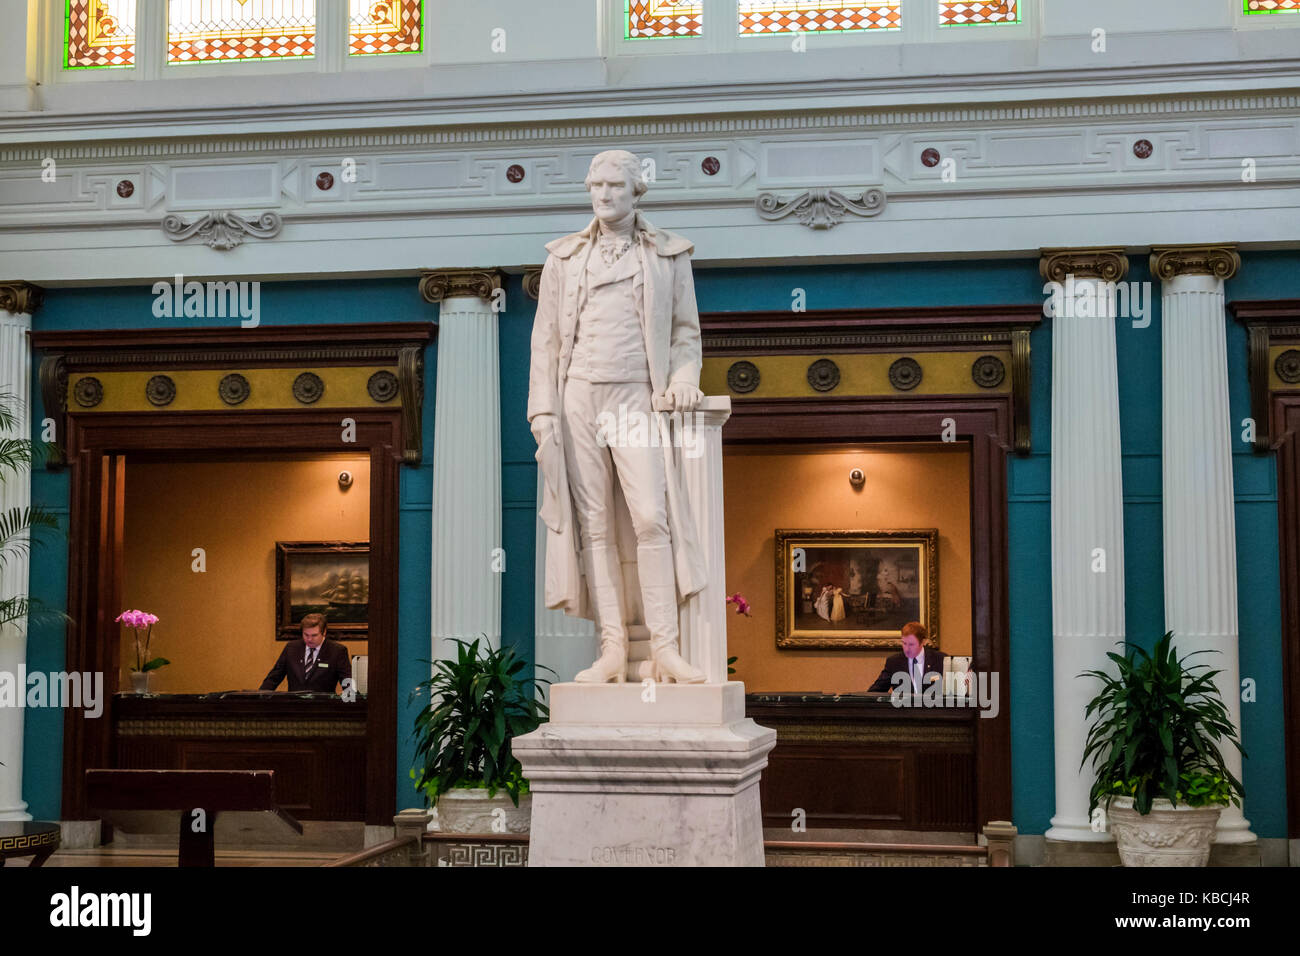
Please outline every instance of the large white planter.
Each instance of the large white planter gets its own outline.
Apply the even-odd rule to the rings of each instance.
[[[1114,836],[1122,863],[1127,867],[1175,866],[1180,867],[1202,867],[1207,865],[1212,841],[1222,806],[1192,808],[1182,805],[1175,807],[1166,799],[1154,799],[1150,813],[1144,816],[1137,812],[1132,798],[1118,797],[1111,800],[1108,812],[1109,827]]]
[[[531,794],[521,794],[517,808],[505,790],[498,790],[494,797],[489,797],[486,788],[472,789],[454,789],[440,795],[437,804],[437,817],[439,828],[442,832],[469,834],[490,834],[497,833],[528,834],[531,816]]]

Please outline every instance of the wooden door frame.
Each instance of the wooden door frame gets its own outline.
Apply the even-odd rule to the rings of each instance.
[[[821,443],[934,442],[943,429],[942,419],[955,420],[957,441],[966,443],[970,450],[972,648],[975,668],[998,673],[998,716],[975,720],[976,812],[979,823],[1012,819],[1012,774],[1011,753],[1008,584],[1008,511],[1006,461],[1013,433],[1010,398],[982,400],[968,396],[928,396],[914,400],[870,399],[771,399],[763,401],[733,401],[733,414],[723,431],[725,444],[806,443],[813,447]]]
[[[834,358],[847,354],[916,354],[924,363],[940,353],[970,361],[991,350],[1009,353],[1009,389],[994,391],[977,386],[962,394],[915,395],[883,381],[877,394],[838,396],[834,385],[821,397],[748,398],[740,392],[732,396],[732,415],[723,431],[723,444],[857,444],[875,442],[935,443],[951,420],[958,440],[970,448],[972,650],[976,669],[998,673],[998,716],[975,720],[976,812],[979,823],[1013,819],[1009,610],[1007,455],[1031,451],[1030,406],[1031,382],[1030,333],[1042,322],[1042,303],[1001,305],[712,313],[700,316],[705,360],[746,359],[779,354]]]
[[[178,456],[219,452],[224,456],[265,459],[268,454],[339,453],[341,416],[356,420],[355,440],[345,450],[368,453],[371,467],[370,516],[371,563],[369,656],[373,663],[368,684],[366,822],[376,824],[390,823],[396,803],[396,764],[399,516],[403,426],[401,409],[330,409],[319,410],[68,414],[65,446],[71,473],[69,551],[67,665],[69,671],[104,673],[106,694],[115,694],[119,665],[117,611],[104,587],[106,567],[112,560],[109,545],[106,462],[110,456],[164,452]],[[80,709],[68,709],[64,718],[62,818],[89,819],[84,770],[112,767],[112,720],[88,719]]]

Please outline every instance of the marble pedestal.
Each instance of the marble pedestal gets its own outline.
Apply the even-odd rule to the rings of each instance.
[[[744,716],[744,686],[739,682],[687,685],[647,684],[556,684],[550,688],[550,722],[512,742],[533,794],[529,865],[536,866],[763,866],[764,858],[759,779],[777,735]]]

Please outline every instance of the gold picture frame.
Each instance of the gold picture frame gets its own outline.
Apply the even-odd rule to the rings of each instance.
[[[898,648],[902,624],[918,619],[926,628],[931,647],[939,648],[937,529],[869,530],[775,530],[775,573],[776,639],[777,648],[868,649]]]

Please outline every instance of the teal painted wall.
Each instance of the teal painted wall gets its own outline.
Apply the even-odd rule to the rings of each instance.
[[[415,751],[409,735],[416,709],[407,707],[408,693],[428,672],[419,660],[430,656],[430,593],[431,489],[436,353],[436,340],[425,352],[426,405],[423,426],[424,459],[419,466],[401,468],[398,683],[397,808],[421,805],[408,774]],[[421,300],[414,278],[364,281],[263,283],[260,289],[261,326],[376,321],[425,321],[436,318],[436,309]],[[49,289],[34,322],[35,330],[120,329],[213,325],[223,320],[154,318],[152,311],[154,297],[147,286],[90,289]],[[46,709],[26,710],[24,741],[24,798],[35,818],[57,819],[60,811],[63,733],[63,712]],[[67,537],[51,538],[32,550],[31,593],[53,607],[66,608],[68,554]],[[34,626],[28,646],[28,670],[60,671],[65,668],[66,644],[62,626]],[[65,526],[69,500],[68,475],[38,469],[33,475],[33,501],[64,516]],[[37,388],[32,398],[35,430],[45,414]]]
[[[1008,458],[1012,723],[1014,821],[1023,833],[1044,833],[1054,808],[1051,669],[1050,462],[1051,320],[1031,336],[1033,452]],[[1285,835],[1280,627],[1275,464],[1272,455],[1255,455],[1240,439],[1240,423],[1248,414],[1245,332],[1230,320],[1227,333],[1234,444],[1242,676],[1256,679],[1259,700],[1243,706],[1248,817],[1260,837]],[[696,270],[699,309],[708,312],[789,309],[795,289],[804,289],[807,309],[1037,303],[1043,300],[1036,259],[1016,261],[834,266],[796,269]],[[1117,324],[1123,464],[1127,626],[1133,639],[1148,645],[1164,630],[1161,500],[1160,313],[1157,283],[1151,326],[1139,330],[1126,320]],[[524,294],[520,278],[511,276],[499,325],[503,513],[502,542],[507,558],[502,585],[502,640],[532,661],[534,650],[533,592],[536,467],[525,415],[530,334],[536,303]],[[429,645],[429,552],[435,347],[426,357],[425,458],[419,467],[402,473],[399,679],[398,808],[420,804],[407,776],[413,752],[406,692],[422,678]],[[430,319],[430,311],[407,279],[341,283],[276,283],[262,286],[263,324]],[[147,288],[50,291],[35,324],[38,329],[135,328],[156,325]],[[49,711],[27,712],[25,794],[36,817],[58,813],[62,715]],[[1277,253],[1248,255],[1240,275],[1228,284],[1228,299],[1300,298],[1300,254]],[[67,543],[54,540],[33,552],[32,592],[58,608],[66,602]],[[29,669],[62,670],[65,645],[59,628],[34,630],[29,651]],[[66,515],[67,474],[39,471],[33,478],[34,500]],[[1133,256],[1130,280],[1151,281],[1144,257]],[[36,395],[34,420],[44,416]]]

